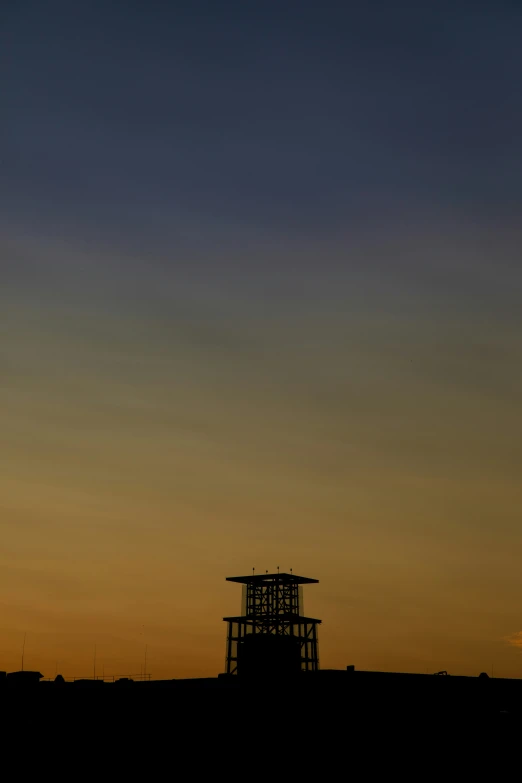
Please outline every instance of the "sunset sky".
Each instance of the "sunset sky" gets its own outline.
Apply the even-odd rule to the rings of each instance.
[[[25,667],[49,675],[90,676],[96,644],[98,674],[139,673],[146,648],[153,677],[213,676],[225,668],[225,615],[240,613],[241,590],[224,577],[279,567],[321,580],[304,590],[306,613],[320,619],[320,666],[478,675],[522,677],[522,97],[522,6],[519,2],[280,0],[17,1],[2,5],[0,22],[0,670],[17,670],[26,633]]]

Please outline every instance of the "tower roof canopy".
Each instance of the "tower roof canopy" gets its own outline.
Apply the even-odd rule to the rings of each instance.
[[[286,613],[285,614],[275,615],[268,619],[269,626],[274,620],[278,620],[289,626],[294,625],[319,624],[323,623],[320,619]],[[263,621],[266,625],[267,619],[260,615],[242,616],[224,617],[223,620],[227,622],[239,622],[246,626],[250,626],[254,623],[258,628],[263,627]]]
[[[300,576],[290,573],[276,573],[266,574],[253,574],[246,576],[227,577],[225,581],[229,581],[244,584],[261,584],[264,582],[272,582],[277,581],[283,584],[309,584],[318,583],[319,580]]]

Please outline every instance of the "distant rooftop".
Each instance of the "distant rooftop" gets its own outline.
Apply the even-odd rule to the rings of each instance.
[[[229,581],[244,584],[251,584],[262,583],[268,581],[278,581],[284,584],[309,584],[318,583],[319,580],[300,576],[290,573],[282,573],[278,573],[252,574],[245,576],[228,577],[225,581]]]

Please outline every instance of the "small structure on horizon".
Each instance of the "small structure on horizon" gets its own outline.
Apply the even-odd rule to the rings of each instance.
[[[18,671],[7,673],[6,678],[7,684],[24,685],[33,685],[39,683],[43,677],[42,673],[34,671],[22,670]]]
[[[298,576],[292,573],[280,573],[278,568],[278,573],[231,577],[226,580],[244,585],[242,615],[223,618],[228,625],[227,636],[226,673],[252,677],[269,676],[273,677],[288,676],[302,672],[317,671],[319,667],[318,646],[318,626],[322,621],[304,616],[302,592],[303,585],[318,583],[316,579]]]

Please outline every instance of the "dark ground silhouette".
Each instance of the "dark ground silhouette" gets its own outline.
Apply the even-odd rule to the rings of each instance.
[[[430,675],[359,671],[352,665],[343,670],[318,669],[317,627],[320,621],[304,615],[300,588],[304,578],[280,573],[246,578],[242,614],[227,619],[227,670],[232,671],[213,678],[158,680],[120,679],[114,682],[90,679],[67,681],[59,675],[53,680],[45,680],[40,672],[0,673],[0,706],[17,740],[37,736],[44,746],[42,758],[47,758],[50,747],[79,774],[79,757],[92,758],[101,777],[134,778],[137,772],[135,757],[138,752],[145,754],[147,779],[157,779],[170,769],[184,780],[179,758],[189,756],[190,778],[221,779],[222,773],[246,774],[255,780],[269,776],[271,770],[293,775],[300,769],[322,781],[365,772],[364,777],[377,776],[377,763],[390,765],[387,774],[412,766],[415,779],[427,777],[426,763],[449,755],[450,747],[469,755],[466,763],[494,745],[518,747],[518,726],[522,721],[522,680],[495,679],[487,676],[465,677],[439,672]]]

